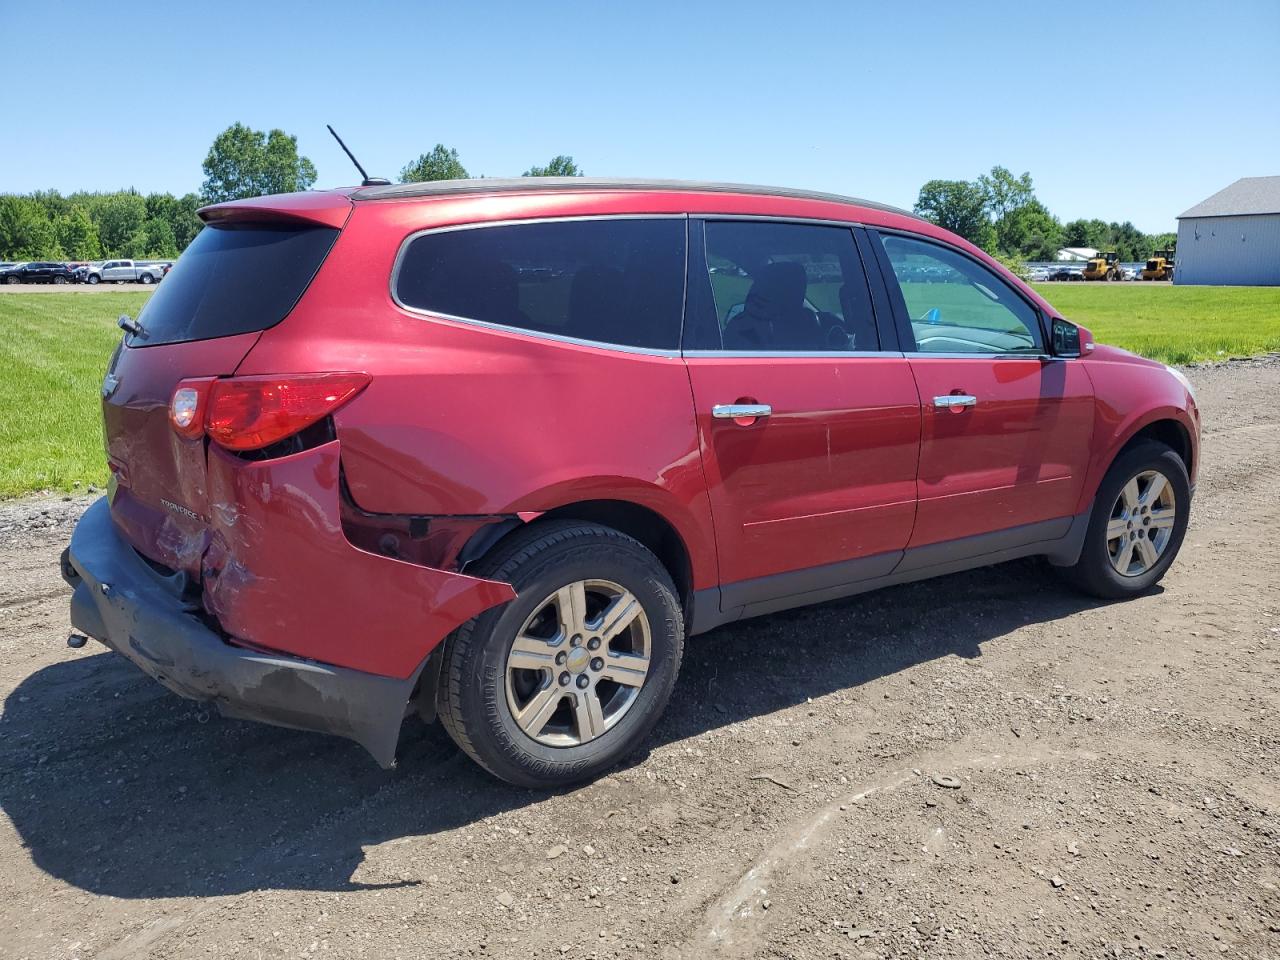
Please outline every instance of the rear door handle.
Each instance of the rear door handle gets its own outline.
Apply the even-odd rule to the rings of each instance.
[[[712,407],[712,417],[718,419],[746,419],[766,417],[770,416],[772,412],[771,404],[717,404]]]
[[[952,408],[971,407],[976,405],[977,398],[971,395],[951,394],[952,395],[935,396],[933,401],[936,408]]]

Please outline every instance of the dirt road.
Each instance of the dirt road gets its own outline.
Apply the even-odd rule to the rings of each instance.
[[[0,957],[304,957],[1089,957],[1280,957],[1280,409],[1280,363],[1193,370],[1207,422],[1200,487],[1184,552],[1159,591],[1126,604],[1102,605],[1066,590],[1041,563],[1020,562],[737,625],[691,641],[675,700],[644,756],[594,785],[552,796],[506,787],[482,775],[436,728],[406,727],[398,770],[384,773],[351,743],[218,718],[168,694],[115,655],[65,648],[67,595],[55,565],[81,501],[0,504],[0,805]]]

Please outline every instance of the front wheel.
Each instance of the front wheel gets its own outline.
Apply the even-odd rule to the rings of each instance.
[[[1165,444],[1147,440],[1120,456],[1103,479],[1095,500],[1079,562],[1062,572],[1081,590],[1106,599],[1122,599],[1142,593],[1160,581],[1177,556],[1186,531],[1190,506],[1190,486],[1186,467],[1181,458]]]
[[[21,281],[19,277],[15,275],[12,275],[5,278],[6,283],[11,285],[15,285],[20,283]]]
[[[634,751],[659,719],[674,686],[683,650],[683,613],[671,578],[657,558],[639,542],[611,528],[572,521],[551,521],[519,532],[481,567],[481,575],[512,583],[518,599],[467,622],[446,640],[437,699],[438,716],[459,747],[495,776],[517,785],[548,788],[595,778]]]
[[[101,281],[101,277],[97,275],[88,275],[86,282],[91,285],[98,285]]]

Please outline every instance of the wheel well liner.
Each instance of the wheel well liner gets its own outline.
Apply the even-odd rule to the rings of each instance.
[[[1189,476],[1193,474],[1193,449],[1190,436],[1186,428],[1174,419],[1162,419],[1148,423],[1131,436],[1113,458],[1113,462],[1137,444],[1147,440],[1155,440],[1171,448],[1182,460]]]
[[[566,504],[545,512],[532,524],[548,519],[570,519],[594,523],[612,528],[633,538],[652,551],[669,573],[679,593],[682,605],[688,607],[692,589],[692,568],[687,548],[677,531],[662,515],[651,509],[628,501],[608,500],[591,500]],[[527,526],[515,520],[488,528],[484,543],[477,549],[469,542],[463,551],[469,563],[488,553],[515,530]]]

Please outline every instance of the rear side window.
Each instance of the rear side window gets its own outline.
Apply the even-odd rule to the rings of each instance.
[[[290,312],[325,259],[339,232],[333,228],[312,226],[239,224],[208,226],[201,231],[157,289],[138,318],[147,335],[130,346],[143,346],[207,339],[263,330],[276,324]]]
[[[686,339],[689,348],[761,353],[877,351],[879,344],[865,278],[851,229],[844,227],[757,221],[710,221],[705,224],[706,274],[714,316],[702,310]]]
[[[563,221],[483,227],[426,233],[411,240],[403,253],[394,281],[395,296],[403,305],[428,312],[534,332],[631,347],[667,350],[678,349],[684,298],[686,220],[682,218]]]

